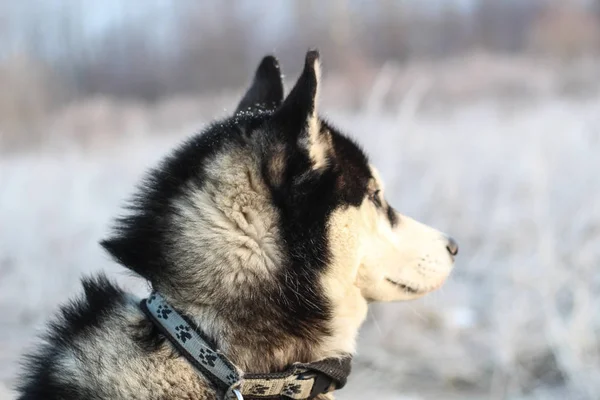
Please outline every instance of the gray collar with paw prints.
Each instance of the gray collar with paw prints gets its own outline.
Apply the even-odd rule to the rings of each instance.
[[[198,329],[172,307],[167,302],[159,293],[153,292],[148,298],[141,301],[140,306],[146,315],[177,350],[195,369],[198,373],[212,382],[223,395],[224,399],[239,400],[246,398],[262,399],[271,398],[288,398],[298,400],[307,400],[343,387],[351,370],[351,357],[337,358],[329,358],[310,363],[294,363],[286,371],[264,374],[246,374],[234,365],[224,354],[213,348]]]

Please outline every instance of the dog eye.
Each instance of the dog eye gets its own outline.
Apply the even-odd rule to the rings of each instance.
[[[369,199],[379,208],[382,207],[382,203],[380,197],[380,190],[378,189],[369,195]]]

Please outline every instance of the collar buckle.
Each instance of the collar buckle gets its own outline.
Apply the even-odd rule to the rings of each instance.
[[[318,395],[328,393],[336,389],[336,381],[330,377],[322,373],[315,371],[307,371],[297,376],[297,380],[304,380],[313,379],[313,383],[309,398],[311,399],[317,397]]]

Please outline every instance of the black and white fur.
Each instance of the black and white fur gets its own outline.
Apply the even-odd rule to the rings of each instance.
[[[175,308],[190,318],[242,371],[248,373],[279,372],[295,362],[308,362],[355,353],[355,338],[369,302],[415,299],[441,286],[452,269],[457,244],[443,234],[398,213],[385,201],[382,182],[360,147],[317,114],[320,68],[318,52],[308,52],[303,72],[285,100],[279,65],[273,56],[263,58],[252,83],[233,116],[217,122],[184,143],[149,174],[129,206],[127,216],[118,219],[114,233],[101,244],[120,263],[149,281]],[[28,356],[20,387],[21,399],[214,399],[217,394],[209,382],[198,374],[144,316],[136,299],[101,275],[83,281],[84,296],[63,307],[50,326],[45,342]]]

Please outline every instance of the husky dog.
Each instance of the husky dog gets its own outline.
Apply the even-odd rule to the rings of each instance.
[[[329,359],[346,359],[355,352],[355,339],[370,302],[416,299],[440,287],[450,273],[458,250],[456,242],[444,234],[396,212],[385,200],[382,180],[359,146],[318,114],[320,64],[318,51],[308,51],[303,71],[286,99],[277,60],[271,55],[263,59],[248,90],[232,116],[214,123],[199,134],[190,138],[149,174],[128,208],[128,214],[117,221],[113,234],[101,243],[117,262],[144,278],[171,308],[162,312],[174,310],[189,323],[183,336],[193,331],[229,366],[234,366],[232,382],[254,374],[267,382],[295,365],[307,365]],[[84,296],[62,308],[60,314],[51,324],[44,343],[28,355],[19,391],[22,399],[217,399],[225,395],[194,361],[196,356],[177,345],[168,330],[159,321],[150,317],[137,300],[101,275],[83,280]],[[299,396],[291,387],[266,397],[322,398],[340,384]],[[237,398],[261,397],[266,391],[233,391]]]

